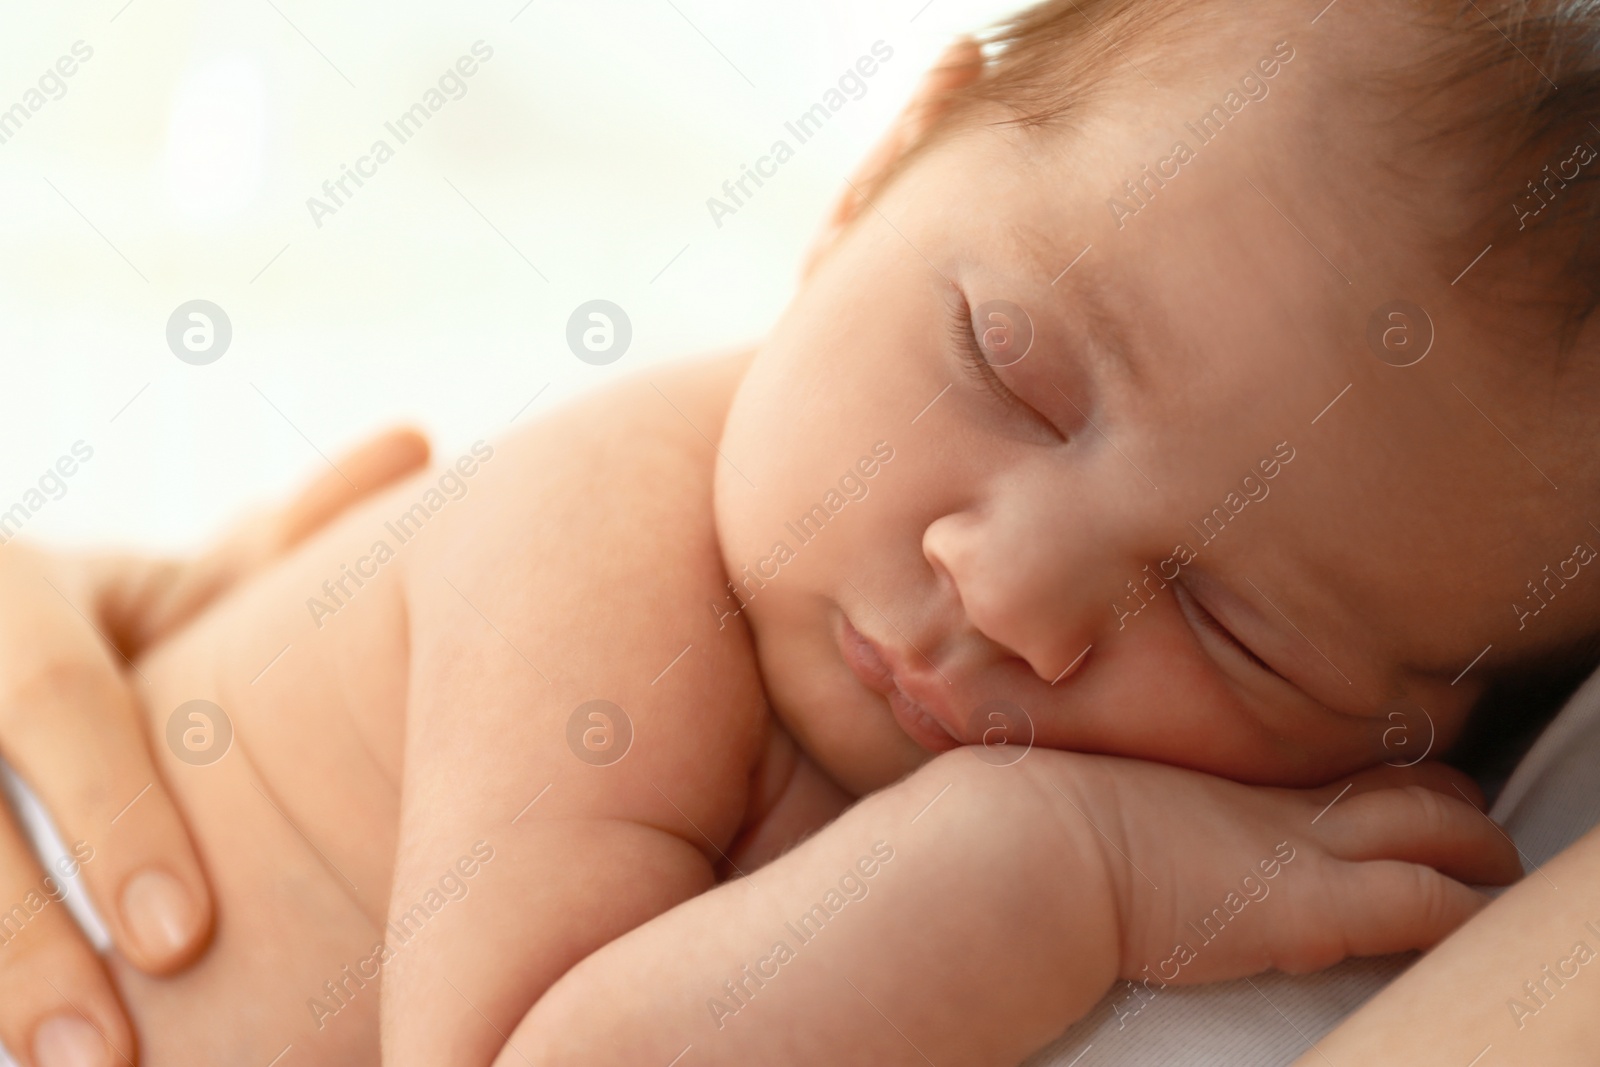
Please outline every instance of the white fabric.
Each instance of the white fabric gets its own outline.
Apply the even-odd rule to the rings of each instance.
[[[1315,975],[1295,977],[1271,973],[1244,980],[1197,987],[1170,987],[1141,1002],[1130,983],[1121,982],[1089,1013],[1049,1047],[1028,1060],[1025,1067],[1271,1067],[1290,1063],[1408,966],[1416,954],[1350,961]],[[1521,760],[1490,812],[1516,842],[1527,872],[1544,864],[1600,821],[1600,715],[1600,676],[1599,672],[1584,683]]]

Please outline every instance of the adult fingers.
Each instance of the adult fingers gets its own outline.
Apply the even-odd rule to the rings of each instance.
[[[55,872],[43,872],[8,814],[0,810],[0,1039],[24,1067],[77,1067],[132,1063],[135,1057],[131,1029],[100,960],[82,938],[63,901],[65,886]]]
[[[410,428],[396,428],[384,432],[345,455],[331,469],[314,479],[278,516],[276,539],[279,552],[294,546],[353,504],[426,465],[430,455],[429,441],[422,434]]]
[[[85,643],[70,653],[11,679],[0,691],[0,751],[35,792],[69,841],[82,851],[83,879],[117,946],[135,967],[152,974],[168,973],[186,964],[206,945],[213,917],[208,888],[182,821],[154,767],[132,696],[98,643]]]
[[[123,554],[103,554],[86,559],[80,583],[91,600],[94,614],[105,622],[106,635],[130,658],[182,624],[227,588],[282,556],[355,504],[427,465],[431,446],[423,435],[407,427],[386,430],[344,455],[281,506],[260,510],[237,523],[213,548],[195,559],[156,559]]]
[[[426,463],[427,443],[413,431],[385,433],[344,458],[338,468],[315,480],[288,505],[242,527],[217,550],[191,563],[109,556],[72,560],[9,543],[0,554],[0,749],[36,791],[74,846],[73,856],[118,948],[134,966],[158,975],[181,967],[204,947],[212,924],[211,900],[187,833],[152,764],[133,696],[121,671],[138,651],[188,618],[235,581],[287,551],[355,502]],[[33,1067],[92,1062],[111,1045],[119,1062],[132,1056],[129,1026],[96,956],[59,902],[50,902],[50,884],[4,810],[0,808],[0,909],[0,1020],[0,1040]],[[89,1058],[67,1059],[75,1045],[87,1042]]]
[[[92,576],[75,587],[60,562],[34,552],[6,571],[4,586],[18,590],[8,624],[0,618],[0,680],[0,745],[64,828],[98,842],[102,860],[85,874],[93,896],[100,903],[119,948],[141,969],[159,974],[181,965],[203,946],[210,923],[209,895],[182,824],[152,764],[128,685],[90,621],[94,608],[83,612],[67,598],[71,591],[97,585]],[[138,612],[147,637],[162,633],[240,576],[287,551],[364,496],[398,479],[427,462],[428,442],[413,430],[394,430],[378,436],[347,455],[266,520],[244,526],[220,548],[165,579],[159,565],[132,564],[105,573],[98,583],[121,612]],[[53,564],[58,581],[45,576]]]

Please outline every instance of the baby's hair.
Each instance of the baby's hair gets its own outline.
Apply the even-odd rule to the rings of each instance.
[[[1554,315],[1564,350],[1600,301],[1600,241],[1596,231],[1600,202],[1595,195],[1600,169],[1600,8],[1598,0],[1498,0],[1494,2],[1440,2],[1424,15],[1433,43],[1427,52],[1393,80],[1435,114],[1451,116],[1437,123],[1436,146],[1476,158],[1472,182],[1464,188],[1481,206],[1462,218],[1462,228],[1515,254],[1473,280],[1476,295],[1524,306],[1542,307]]]
[[[1181,5],[1160,0],[1047,0],[997,24],[979,38],[985,60],[983,74],[930,103],[940,114],[882,178],[886,182],[979,111],[993,106],[1008,114],[1002,124],[1028,127],[1061,124],[1080,112],[1107,84],[1124,54],[1117,51],[1114,42],[1148,39],[1158,26],[1170,21]]]
[[[1310,25],[1316,2],[1304,6],[1304,31],[1291,31],[1297,45],[1310,50],[1321,42],[1362,71],[1341,85],[1346,92],[1373,94],[1433,132],[1414,145],[1420,153],[1454,151],[1465,163],[1436,168],[1461,180],[1449,190],[1471,197],[1474,205],[1433,236],[1449,263],[1490,243],[1514,245],[1519,237],[1531,237],[1500,270],[1486,264],[1471,281],[1486,295],[1513,278],[1516,302],[1538,302],[1561,314],[1562,331],[1569,339],[1600,300],[1600,258],[1593,179],[1600,170],[1600,158],[1572,173],[1572,152],[1580,142],[1600,154],[1600,0],[1424,0],[1420,3],[1344,0],[1345,11],[1324,11],[1320,28]],[[1005,126],[1070,128],[1098,101],[1145,76],[1140,65],[1185,48],[1194,55],[1209,25],[1235,35],[1256,31],[1250,20],[1259,19],[1265,48],[1301,21],[1274,3],[1263,12],[1202,0],[1045,0],[983,33],[984,74],[940,100],[940,116],[895,167],[896,171],[978,115]],[[1397,38],[1419,42],[1393,69],[1376,69],[1361,40],[1336,28],[1340,16],[1394,24]]]

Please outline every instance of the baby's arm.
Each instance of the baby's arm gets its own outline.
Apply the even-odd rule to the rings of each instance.
[[[1344,784],[1306,792],[1256,788],[1151,763],[1037,750],[1015,767],[994,767],[966,748],[943,756],[901,783],[864,800],[826,829],[765,869],[684,903],[594,953],[556,984],[518,1029],[496,1067],[524,1064],[755,1063],[993,1064],[1018,1061],[1091,1007],[1117,976],[1160,984],[1211,981],[1277,968],[1293,972],[1319,969],[1349,955],[1383,953],[1432,944],[1474,912],[1482,898],[1457,880],[1497,883],[1516,876],[1516,857],[1490,822],[1444,785],[1451,777],[1437,768],[1359,776],[1351,793],[1328,808]],[[1406,781],[1429,781],[1441,790],[1387,787]]]
[[[761,689],[747,635],[736,619],[721,629],[709,605],[726,592],[711,511],[714,442],[743,361],[673,370],[614,388],[532,428],[479,469],[467,495],[431,523],[406,574],[413,649],[401,824],[384,973],[382,1027],[386,1063],[396,1065],[488,1064],[532,1003],[569,967],[620,934],[714,885],[714,866],[740,829],[751,769],[766,738]],[[625,756],[610,764],[585,744],[622,746],[623,718],[570,720],[581,706],[596,699],[620,705],[633,734]],[[453,901],[440,888],[446,877],[468,895]]]

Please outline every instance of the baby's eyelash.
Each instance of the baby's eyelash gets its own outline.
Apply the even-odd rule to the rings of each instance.
[[[995,398],[1008,405],[1020,408],[1024,406],[1012,391],[1005,385],[979,346],[971,319],[971,308],[964,295],[958,294],[956,300],[951,302],[951,316],[949,327],[966,370],[982,384]]]
[[[1185,588],[1184,592],[1194,613],[1193,617],[1198,624],[1206,628],[1221,640],[1235,649],[1263,670],[1275,675],[1279,673],[1245,645],[1190,593]]]

